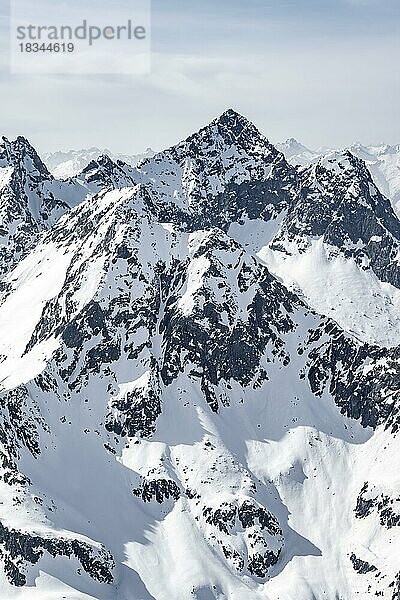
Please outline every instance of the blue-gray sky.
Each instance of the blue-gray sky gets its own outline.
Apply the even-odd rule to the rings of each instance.
[[[2,60],[0,67],[0,131],[8,136],[26,135],[40,151],[92,146],[107,147],[114,151],[138,153],[148,146],[160,149],[176,142],[206,123],[227,108],[232,107],[249,117],[273,142],[293,136],[312,147],[323,145],[344,146],[356,141],[400,143],[400,78],[398,65],[400,53],[400,0],[186,0],[152,0],[152,70],[150,74],[137,76],[13,76],[9,74],[7,61],[8,17],[2,2],[1,26]],[[96,0],[100,3],[108,2],[118,10],[118,4],[129,4],[129,0]]]

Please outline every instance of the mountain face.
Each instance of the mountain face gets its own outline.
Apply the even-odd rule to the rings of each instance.
[[[134,155],[116,154],[106,149],[101,150],[95,147],[87,149],[63,151],[59,151],[52,153],[45,154],[43,158],[45,164],[54,177],[60,179],[66,179],[71,178],[77,175],[88,166],[90,162],[95,161],[102,156],[108,156],[113,162],[121,161],[132,167],[134,167],[144,159],[152,156],[156,153],[150,148],[147,148],[145,152],[140,154]]]
[[[252,220],[259,218],[265,222],[272,220],[290,205],[296,191],[298,178],[296,170],[287,163],[283,155],[244,117],[229,109],[218,118],[183,142],[142,162],[138,167],[138,179],[148,190],[159,218],[185,224],[189,231],[215,226],[227,231],[232,222],[240,222],[248,218]]]
[[[397,215],[400,216],[400,145],[391,145],[383,144],[376,146],[367,146],[357,143],[347,149],[356,157],[364,161],[368,168],[375,184],[383,195],[390,199]],[[311,150],[293,138],[291,138],[282,143],[278,143],[276,146],[285,156],[290,163],[296,166],[307,166],[317,162],[321,157],[333,152],[333,149],[329,149],[323,148],[315,150]]]
[[[74,182],[63,182],[55,180],[33,148],[25,138],[19,136],[14,142],[3,137],[0,146],[0,274],[3,274],[20,259],[32,245],[40,233],[50,227],[66,212],[73,206],[83,200],[88,193],[81,185]]]
[[[1,205],[0,226],[1,242],[0,266],[2,274],[8,263],[13,261],[22,255],[25,248],[30,246],[32,238],[49,223],[53,223],[68,209],[67,205],[53,195],[50,190],[51,176],[34,150],[24,138],[20,137],[14,142],[10,142],[4,137],[0,149],[0,183]]]
[[[391,145],[383,144],[379,146],[364,146],[360,144],[355,144],[349,149],[353,154],[364,161],[368,167],[375,183],[382,193],[392,201],[395,212],[400,216],[400,145]]]
[[[255,250],[274,273],[282,278],[288,286],[301,292],[313,307],[336,320],[339,324],[362,340],[383,345],[397,346],[400,341],[400,313],[399,271],[400,233],[399,222],[389,201],[378,191],[364,163],[348,152],[329,154],[301,172],[301,191],[295,203],[280,223],[276,232],[267,246],[263,239],[255,241]]]
[[[88,194],[92,195],[103,190],[109,190],[133,186],[136,182],[136,172],[128,165],[119,160],[115,163],[108,155],[102,155],[97,158],[89,162],[82,171],[69,180],[74,182],[86,189]]]
[[[394,304],[399,280],[396,258],[399,223],[387,199],[376,188],[363,162],[348,153],[333,155],[299,172],[243,117],[230,110],[190,138],[132,168],[104,157],[93,162],[68,185],[85,188],[85,197],[38,236],[33,247],[3,279],[0,303],[0,466],[0,598],[135,600],[247,599],[302,600],[379,597],[394,600],[400,595],[400,485],[394,458],[399,450],[400,345],[384,338],[397,311],[383,307],[377,289]],[[347,268],[348,278],[342,286],[331,284],[331,310],[316,310],[317,301],[329,309],[328,299],[318,297],[315,268],[303,258],[315,257],[315,246],[325,256],[320,278]],[[356,297],[376,326],[366,330],[355,309],[352,323],[345,307]],[[358,288],[360,281],[374,282],[375,287]]]

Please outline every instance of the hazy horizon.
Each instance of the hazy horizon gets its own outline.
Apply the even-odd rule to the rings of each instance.
[[[158,150],[172,145],[209,122],[229,107],[233,107],[252,121],[274,143],[293,137],[311,149],[321,146],[346,147],[357,141],[367,145],[382,143],[395,144],[400,142],[400,124],[398,114],[400,102],[400,80],[398,72],[400,5],[396,0],[312,0],[273,2],[268,0],[230,1],[195,0],[183,9],[177,0],[152,0],[152,69],[149,75],[123,76],[10,76],[7,53],[3,51],[0,65],[1,113],[1,133],[12,138],[19,134],[26,136],[41,153],[94,146],[122,153],[138,153],[149,147]],[[8,40],[8,17],[2,7],[1,38],[5,48]]]
[[[209,121],[194,126],[194,127],[188,134],[173,141],[168,146],[160,147],[153,147],[148,145],[131,152],[127,151],[122,151],[120,148],[111,146],[100,146],[90,143],[90,139],[87,143],[80,146],[72,147],[60,145],[49,149],[45,147],[35,144],[35,140],[21,132],[16,135],[24,135],[40,155],[52,154],[56,152],[68,152],[95,149],[97,150],[108,151],[113,154],[140,154],[150,150],[157,152],[164,150],[171,146],[177,144],[190,134],[197,131],[209,123],[212,119]],[[367,147],[385,145],[395,146],[400,144],[400,135],[397,142],[388,143],[387,140],[372,140],[355,139],[348,144],[338,145],[330,144],[329,140],[325,143],[318,146],[312,146],[308,144],[303,140],[293,136],[277,139],[273,138],[260,128],[259,129],[267,138],[274,145],[283,143],[292,138],[297,142],[301,144],[311,151],[319,151],[323,149],[343,149],[359,143]],[[13,139],[18,136],[10,136]],[[0,135],[5,135],[1,131]],[[258,126],[256,122],[253,123]]]

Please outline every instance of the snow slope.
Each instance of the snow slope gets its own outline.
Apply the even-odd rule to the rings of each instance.
[[[300,177],[303,188],[299,198],[284,217],[267,225],[272,228],[267,235],[260,235],[252,220],[239,227],[233,226],[230,234],[246,239],[246,243],[287,286],[303,296],[309,304],[319,312],[332,318],[342,327],[360,340],[384,346],[397,346],[400,342],[399,282],[398,277],[400,231],[398,221],[387,200],[378,192],[364,164],[348,152],[328,154],[313,165],[301,171]]]

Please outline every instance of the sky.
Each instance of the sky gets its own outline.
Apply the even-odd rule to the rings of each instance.
[[[176,143],[230,107],[247,116],[273,143],[293,136],[311,148],[326,146],[343,147],[357,141],[364,143],[400,143],[400,71],[398,67],[400,52],[400,0],[185,0],[152,0],[152,67],[148,74],[134,75],[10,75],[8,54],[9,11],[6,0],[0,0],[0,42],[2,46],[0,68],[0,133],[11,138],[24,134],[40,152],[96,146],[116,152],[137,153],[149,147],[158,150]],[[98,4],[110,4],[116,12],[119,5],[129,6],[131,0],[96,0]],[[54,6],[65,0],[52,0]]]

